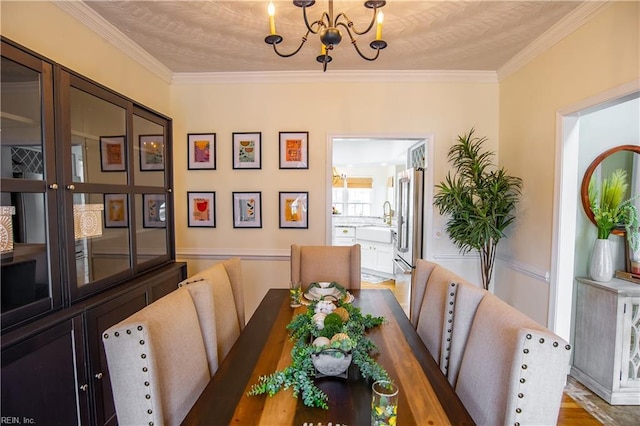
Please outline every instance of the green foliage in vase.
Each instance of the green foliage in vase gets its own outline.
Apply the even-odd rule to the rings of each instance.
[[[441,215],[450,215],[445,227],[449,236],[464,254],[472,250],[477,250],[480,258],[483,287],[488,289],[492,274],[498,241],[506,235],[505,230],[515,219],[515,206],[521,194],[522,180],[517,177],[509,176],[503,168],[498,169],[492,163],[491,159],[494,153],[490,151],[482,151],[482,145],[488,139],[473,137],[474,128],[467,135],[459,136],[457,142],[449,149],[448,158],[456,172],[453,177],[449,171],[445,180],[436,186],[437,193],[434,198],[434,205],[438,208]]]
[[[268,375],[259,377],[259,381],[251,387],[247,395],[252,396],[263,394],[272,396],[282,389],[292,389],[295,397],[301,397],[306,406],[328,409],[328,396],[316,386],[314,381],[315,373],[311,354],[318,352],[321,348],[315,348],[310,342],[315,338],[321,336],[322,331],[316,327],[313,318],[316,302],[313,302],[305,313],[296,315],[287,326],[290,339],[295,342],[291,353],[292,361],[290,365],[283,369]],[[381,325],[384,321],[384,317],[374,317],[369,314],[363,315],[359,309],[348,303],[337,302],[335,305],[344,307],[349,312],[349,319],[343,323],[337,332],[347,334],[350,339],[337,342],[333,342],[331,346],[345,351],[351,351],[352,361],[358,368],[363,378],[375,380],[390,380],[389,376],[385,369],[377,363],[373,357],[377,352],[377,345],[364,335],[368,329]]]
[[[630,247],[635,251],[637,250],[639,245],[638,220],[638,214],[635,206],[633,203],[636,197],[624,199],[628,189],[627,178],[627,172],[622,169],[618,169],[613,172],[609,178],[604,178],[599,186],[593,175],[589,183],[588,193],[590,208],[594,215],[594,220],[597,226],[599,239],[607,239],[611,233],[616,227],[624,226]]]

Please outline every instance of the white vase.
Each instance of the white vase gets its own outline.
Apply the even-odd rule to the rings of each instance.
[[[609,239],[596,239],[593,249],[589,269],[589,275],[594,281],[603,282],[607,282],[611,280],[614,274],[610,243]]]

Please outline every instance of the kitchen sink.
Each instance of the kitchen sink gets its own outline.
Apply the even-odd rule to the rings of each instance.
[[[391,243],[392,241],[393,228],[386,226],[364,226],[356,228],[356,240],[364,240],[383,243]]]

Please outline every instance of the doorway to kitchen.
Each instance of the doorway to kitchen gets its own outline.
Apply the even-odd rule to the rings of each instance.
[[[327,215],[326,232],[326,242],[330,245],[349,245],[360,243],[362,252],[363,287],[391,288],[408,315],[409,309],[411,274],[400,271],[395,263],[399,216],[398,199],[398,175],[413,167],[412,157],[419,157],[424,171],[422,179],[424,189],[422,199],[415,209],[420,211],[420,225],[415,232],[419,233],[419,246],[416,252],[422,257],[426,257],[429,250],[427,236],[431,235],[432,195],[433,180],[431,163],[432,135],[424,134],[377,135],[373,134],[343,135],[334,134],[327,137],[327,204],[331,206],[332,214]]]

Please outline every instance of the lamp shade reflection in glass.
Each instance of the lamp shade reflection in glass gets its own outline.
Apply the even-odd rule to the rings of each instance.
[[[102,236],[102,212],[105,207],[101,204],[86,204],[82,205],[76,204],[74,207],[74,236],[76,240],[83,238]]]
[[[12,221],[12,217],[15,213],[15,206],[0,206],[0,253],[8,253],[13,251],[14,246],[13,225]]]

